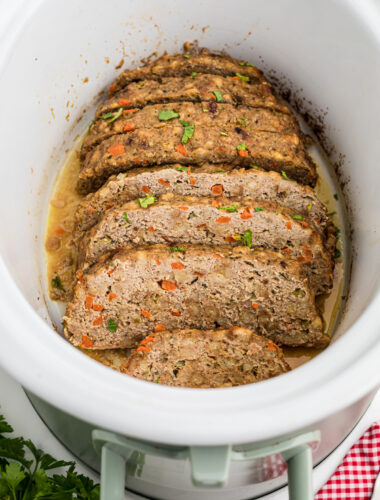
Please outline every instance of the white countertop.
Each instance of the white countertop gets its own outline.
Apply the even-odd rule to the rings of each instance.
[[[73,460],[72,456],[50,432],[34,410],[20,385],[0,369],[0,411],[12,426],[17,434],[30,439],[38,446],[58,459]],[[369,408],[356,427],[340,446],[314,470],[314,483],[316,491],[325,483],[350,448],[373,422],[380,419],[380,390]],[[287,500],[287,489],[283,488],[275,493],[265,496],[265,500]],[[91,477],[95,480],[100,480],[94,473],[83,464],[78,463],[78,471]],[[130,500],[143,498],[127,492],[125,499]]]

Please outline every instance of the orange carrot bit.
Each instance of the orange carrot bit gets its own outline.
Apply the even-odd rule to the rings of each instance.
[[[93,304],[93,310],[100,312],[104,309],[104,306],[100,304]]]
[[[142,188],[141,188],[144,193],[150,193],[151,190],[149,186],[143,185]]]
[[[161,178],[157,180],[159,181],[158,182],[163,185],[166,186],[170,186],[170,183]]]
[[[149,346],[141,345],[136,349],[136,352],[143,352],[147,353],[151,352],[151,348],[150,350]]]
[[[154,337],[151,335],[148,336],[140,342],[140,345],[145,345],[150,342],[154,340]]]
[[[191,172],[191,166],[189,166],[187,170],[187,175],[190,176]]]
[[[206,224],[202,224],[202,225],[197,226],[197,229],[202,229],[206,227]]]
[[[189,177],[189,180],[192,185],[195,185],[196,182],[194,177]]]
[[[103,316],[101,315],[100,315],[96,318],[95,319],[92,324],[94,325],[92,326],[98,326],[102,324],[104,320]]]
[[[215,222],[218,224],[227,224],[231,222],[231,217],[224,216],[220,216],[222,217],[217,218]]]
[[[255,303],[252,303],[252,307],[255,309],[258,309],[259,308],[259,304]]]
[[[308,223],[305,221],[301,221],[301,223],[302,227],[307,228],[308,227]]]
[[[307,252],[311,250],[311,247],[307,246],[302,246],[302,250],[303,252]]]
[[[163,235],[163,239],[167,242],[170,243],[171,241],[168,237],[164,236]]]
[[[55,232],[57,234],[55,235],[62,236],[65,232],[65,231],[62,227],[58,227],[60,228],[57,228]]]
[[[291,221],[287,221],[285,225],[288,230],[290,230],[292,227],[292,223]]]
[[[217,184],[213,186],[212,185],[211,190],[212,194],[217,195],[222,195],[223,191],[223,186],[221,184]]]
[[[157,265],[161,265],[161,261],[157,259],[155,260],[156,264]]]
[[[185,269],[186,266],[181,262],[173,262],[172,264],[171,262],[171,267],[174,269],[178,270],[182,270]]]
[[[93,301],[93,300],[95,296],[94,294],[88,294],[85,299],[85,308],[88,309],[92,309]]]
[[[180,144],[176,146],[175,149],[177,152],[183,155],[188,155],[188,153],[185,148],[182,144]]]
[[[83,276],[83,271],[79,269],[76,272],[76,276],[79,281]]]
[[[277,350],[275,345],[270,339],[267,345],[267,348],[272,351],[276,351]]]
[[[213,257],[216,258],[222,258],[222,255],[218,254],[213,254]]]
[[[137,111],[137,109],[125,109],[127,110],[123,110],[122,113],[124,115],[133,113]]]
[[[241,213],[240,217],[242,220],[246,220],[252,218],[253,216],[250,211],[249,208],[247,208]]]
[[[109,302],[113,302],[111,301],[114,300],[117,296],[117,294],[113,292],[111,292],[108,297]]]
[[[161,324],[157,324],[155,327],[154,331],[156,332],[165,331],[166,329],[165,325]]]
[[[116,268],[114,268],[112,269],[108,271],[107,272],[107,273],[109,276],[114,272]]]
[[[91,206],[87,209],[91,212],[95,212],[95,208]]]
[[[298,255],[297,260],[299,263],[303,263],[307,261],[306,260],[305,257],[301,256],[299,256]]]
[[[83,348],[89,348],[93,346],[93,342],[90,337],[89,337],[86,335],[82,335],[80,347]]]
[[[239,156],[243,157],[247,157],[248,156],[248,152],[247,150],[243,150],[242,149],[238,150],[238,152]]]
[[[235,79],[239,79],[239,77],[238,76],[234,76],[231,78]]]
[[[225,241],[231,243],[235,241],[233,237],[231,235],[228,235],[225,237]]]
[[[109,90],[109,92],[112,92],[110,93],[114,92],[115,88],[115,84],[111,84],[113,85],[110,85]]]
[[[141,310],[141,315],[145,317],[150,320],[151,318],[151,313],[149,311],[145,310]]]
[[[285,247],[280,251],[285,254],[290,254],[290,250],[289,247]]]
[[[182,210],[187,210],[190,208],[186,206],[179,206],[178,208]]]
[[[113,144],[115,145],[110,146],[107,151],[110,154],[114,156],[119,156],[125,153],[125,147],[121,144]]]
[[[123,129],[123,130],[127,132],[132,131],[136,130],[135,129],[135,127],[133,123],[129,122],[127,123],[126,123]]]
[[[205,275],[199,272],[194,272],[195,275],[199,277],[203,277]]]
[[[131,104],[130,100],[125,98],[121,98],[119,101],[119,105],[122,106],[127,106]]]
[[[147,229],[151,232],[155,232],[155,229],[151,226],[150,225]]]
[[[179,317],[180,315],[181,317],[181,312],[176,310],[170,310],[170,314],[173,316]]]
[[[216,199],[212,199],[211,205],[214,207],[218,207],[219,205],[218,201]]]
[[[177,285],[175,282],[167,280],[161,280],[160,284],[162,289],[166,290],[167,291],[173,291],[177,289]]]

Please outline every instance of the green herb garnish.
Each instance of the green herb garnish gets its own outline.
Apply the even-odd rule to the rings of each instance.
[[[224,210],[230,213],[238,212],[238,205],[232,205],[228,206],[224,205],[222,206],[218,206],[217,209],[222,210]]]
[[[243,234],[243,244],[249,248],[252,248],[252,230],[250,229]]]
[[[311,210],[312,206],[312,203],[309,203],[307,206],[307,210]]]
[[[215,95],[216,99],[217,102],[221,102],[223,99],[223,97],[220,91],[213,91],[214,95]]]
[[[109,120],[109,123],[111,123],[118,119],[121,116],[123,109],[124,108],[120,107],[117,112],[116,112],[111,120]]]
[[[161,378],[162,377],[158,377],[156,381],[157,385],[158,384]]]
[[[189,57],[191,56],[187,54],[183,54],[183,57],[187,59],[191,58]]]
[[[126,212],[123,212],[123,214],[124,220],[128,223],[126,224],[131,224],[131,222],[129,220]]]
[[[184,252],[185,250],[185,248],[183,247],[170,247],[170,251],[173,253],[174,252]]]
[[[260,168],[256,165],[250,164],[249,167],[255,169],[259,170],[258,169]]]
[[[190,76],[193,78],[197,75],[197,72],[193,71],[195,72],[192,72]]]
[[[66,291],[65,290],[62,283],[61,279],[57,274],[51,281],[53,287],[58,289],[62,291]]]
[[[177,171],[183,171],[187,172],[189,167],[179,167],[178,166]]]
[[[246,151],[246,145],[243,143],[241,143],[241,144],[237,146],[237,150],[240,151],[238,150]]]
[[[221,130],[220,135],[224,136],[228,136],[228,134],[226,132],[222,131]]]
[[[201,110],[205,113],[209,112],[209,110],[205,108],[204,108]]]
[[[296,214],[291,214],[291,217],[295,220],[302,220],[300,221],[304,220],[304,216]]]
[[[109,112],[103,115],[102,116],[101,118],[105,120],[113,117],[114,115],[114,113],[113,112]]]
[[[242,236],[238,234],[236,234],[232,236],[233,239],[237,241],[240,241],[242,238]]]
[[[144,208],[148,208],[148,206],[153,205],[157,200],[157,198],[153,195],[148,193],[145,197],[137,199],[141,207]]]
[[[112,319],[111,318],[108,322],[108,330],[113,333],[115,333],[118,327],[117,323]]]
[[[226,173],[224,170],[220,169],[219,169],[214,172],[221,173]]]
[[[264,208],[262,207],[255,207],[254,210],[255,212],[259,212],[264,211]]]
[[[235,74],[241,81],[248,82],[250,81],[250,78],[247,76],[242,75],[239,73],[235,73]]]
[[[250,63],[245,61],[241,61],[239,64],[242,66],[246,65],[245,66],[255,67],[254,65]]]
[[[289,180],[289,178],[286,173],[285,171],[281,171],[281,174],[283,177],[284,178],[287,180]]]
[[[179,114],[173,110],[163,110],[159,112],[158,119],[161,121],[167,121],[179,117]]]
[[[186,144],[191,137],[192,139],[194,132],[194,125],[190,125],[188,121],[186,121],[180,120],[180,122],[184,127],[184,132],[181,141],[184,144]]]

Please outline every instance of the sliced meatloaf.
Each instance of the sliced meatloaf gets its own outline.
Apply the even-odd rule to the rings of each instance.
[[[171,331],[160,331],[150,335],[143,340],[140,345],[125,364],[121,365],[121,371],[131,376],[152,382],[171,386],[199,388],[208,388],[229,387],[262,381],[287,372],[291,369],[284,359],[281,349],[271,341],[244,328],[236,327],[225,329],[209,330],[205,331],[189,329]]]
[[[298,124],[294,116],[290,114],[279,113],[265,108],[252,108],[245,106],[233,106],[229,104],[219,104],[214,113],[209,113],[207,103],[176,102],[178,103],[150,105],[142,109],[128,110],[133,112],[124,115],[118,111],[111,116],[106,114],[96,120],[89,133],[84,139],[81,150],[82,160],[88,151],[105,139],[109,137],[142,128],[160,128],[180,124],[180,120],[188,122],[191,126],[216,127],[223,135],[225,126],[238,128],[249,134],[253,134],[257,131],[263,131],[284,134],[297,134],[302,137]],[[176,113],[175,117],[168,120],[165,116],[167,111]]]
[[[187,328],[211,329],[217,327],[228,327],[239,324],[284,345],[295,346],[320,346],[328,344],[328,337],[323,334],[321,318],[315,306],[315,297],[301,264],[285,255],[271,250],[261,250],[253,251],[246,247],[221,246],[217,248],[205,246],[185,246],[173,249],[163,244],[137,249],[124,249],[98,263],[85,273],[76,286],[73,300],[68,305],[64,319],[64,332],[71,343],[87,348],[101,349],[134,347],[148,334],[164,325],[166,329]]]
[[[234,169],[228,164],[213,165],[209,164],[191,167],[174,164],[151,169],[143,168],[136,168],[112,177],[97,191],[88,195],[78,206],[75,216],[75,227],[74,238],[75,242],[82,237],[84,232],[96,224],[108,209],[144,196],[148,193],[159,195],[169,192],[185,195],[210,196],[218,196],[222,194],[227,197],[240,196],[249,196],[266,201],[276,201],[313,220],[315,225],[322,233],[326,226],[327,219],[325,206],[319,201],[314,191],[309,187],[287,179],[276,172],[269,172],[258,169]]]
[[[261,71],[251,64],[244,61],[240,62],[226,54],[213,53],[205,49],[198,53],[190,52],[168,55],[166,54],[151,62],[141,67],[134,69],[125,71],[119,75],[115,82],[110,88],[110,93],[114,93],[123,88],[131,82],[139,81],[147,79],[154,79],[159,80],[165,77],[189,76],[195,73],[207,73],[225,76],[235,76],[251,83],[256,83],[265,80]]]
[[[237,105],[241,104],[254,107],[266,107],[279,112],[290,113],[289,107],[283,100],[275,95],[269,83],[265,82],[255,85],[251,85],[243,81],[229,77],[223,77],[215,75],[201,74],[192,77],[163,78],[159,81],[153,80],[147,80],[130,84],[117,94],[111,97],[99,106],[96,116],[100,117],[106,113],[118,111],[121,107],[127,115],[130,109],[143,107],[149,104],[165,103],[186,101],[195,102],[208,102],[209,112],[213,112],[217,102]]]
[[[78,266],[83,269],[94,263],[101,255],[127,245],[147,245],[167,242],[175,246],[183,243],[219,246],[228,243],[235,246],[244,244],[250,248],[260,247],[278,250],[295,258],[304,265],[312,286],[318,294],[325,293],[331,286],[333,277],[331,256],[324,250],[322,238],[310,220],[288,208],[281,206],[274,202],[264,202],[250,197],[218,198],[175,195],[167,192],[158,201],[147,207],[145,203],[149,197],[140,199],[145,209],[136,201],[129,202],[117,208],[110,209],[97,225],[92,228],[79,243]]]
[[[291,178],[305,184],[314,184],[316,179],[315,165],[310,158],[297,134],[288,135],[265,132],[256,132],[251,136],[242,129],[237,130],[233,127],[225,127],[226,136],[220,134],[217,128],[196,127],[192,136],[184,146],[181,142],[186,127],[180,126],[168,126],[160,129],[150,128],[140,129],[107,139],[88,153],[79,174],[77,188],[80,193],[86,194],[99,188],[110,175],[125,171],[134,167],[175,163],[188,164],[200,164],[204,162],[219,163],[230,162],[234,165],[248,166],[253,164],[268,170],[283,171]]]

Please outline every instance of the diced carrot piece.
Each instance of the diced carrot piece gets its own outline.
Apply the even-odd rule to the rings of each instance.
[[[104,309],[104,306],[100,304],[93,304],[93,310],[100,312]]]
[[[252,303],[252,307],[255,309],[258,309],[259,307],[260,306],[256,303]]]
[[[270,340],[269,341],[267,347],[269,350],[276,351],[276,347],[274,343]]]
[[[111,292],[108,297],[109,302],[110,302],[117,297],[117,294],[113,292]]]
[[[143,352],[147,353],[151,352],[151,348],[150,350],[149,346],[140,345],[136,350],[136,352]]]
[[[95,212],[95,208],[91,206],[87,209],[91,212]]]
[[[190,176],[191,172],[191,166],[189,166],[187,170],[187,175]]]
[[[248,156],[248,152],[247,150],[243,150],[242,149],[238,150],[238,152],[239,156],[243,157],[247,157]]]
[[[83,348],[89,348],[93,346],[93,342],[90,337],[89,337],[86,335],[82,335],[80,347]]]
[[[214,207],[218,207],[219,205],[218,201],[214,199],[213,199],[211,203],[212,206]]]
[[[199,272],[194,272],[195,275],[199,277],[203,277],[205,275]]]
[[[196,181],[195,181],[194,177],[189,177],[189,180],[192,185],[195,185]]]
[[[202,224],[202,225],[197,226],[197,229],[202,229],[206,227],[206,224]]]
[[[83,271],[79,269],[78,269],[76,273],[76,276],[79,281],[83,276]]]
[[[155,261],[157,265],[161,265],[161,260],[160,262],[157,258]]]
[[[121,98],[119,101],[119,105],[122,106],[127,106],[131,104],[130,100],[129,100],[125,98]]]
[[[155,327],[154,331],[157,332],[161,331],[165,331],[166,329],[165,325],[161,324],[157,324]]]
[[[308,227],[308,223],[305,221],[301,221],[301,223],[302,227],[307,228]]]
[[[151,226],[149,226],[148,229],[150,232],[155,232],[155,229]]]
[[[151,313],[149,311],[145,310],[141,310],[141,315],[147,318],[147,319],[151,319]]]
[[[151,335],[148,336],[140,342],[140,345],[145,345],[150,342],[154,340],[154,337]]]
[[[223,191],[223,186],[221,184],[217,184],[213,186],[212,185],[211,190],[212,194],[217,195],[222,195]]]
[[[287,221],[285,225],[288,230],[290,230],[292,227],[292,223],[291,221]]]
[[[124,145],[120,144],[115,144],[111,146],[110,146],[107,151],[110,154],[114,156],[119,156],[125,153],[125,149]]]
[[[288,247],[285,247],[280,251],[285,254],[290,254],[290,249]]]
[[[178,208],[182,210],[187,210],[190,208],[186,206],[179,206]]]
[[[109,88],[109,92],[113,92],[115,89],[115,85],[113,84],[111,84]]]
[[[162,289],[166,290],[167,291],[173,291],[177,289],[177,285],[175,282],[167,280],[162,280],[160,284]]]
[[[170,310],[170,314],[173,316],[179,317],[180,315],[181,317],[181,312],[176,310]]]
[[[242,220],[246,220],[252,218],[253,216],[250,211],[249,208],[247,208],[241,213],[240,217]]]
[[[93,301],[93,300],[95,296],[94,294],[88,294],[85,299],[85,308],[88,309],[92,309]]]
[[[228,243],[233,242],[235,241],[233,237],[230,235],[229,235],[225,237],[225,241],[230,242]]]
[[[176,146],[175,149],[177,152],[183,155],[188,155],[188,153],[185,148],[182,144],[180,144]]]
[[[214,221],[218,224],[227,224],[231,222],[231,217],[223,216],[222,216],[215,220],[217,221]]]
[[[171,267],[174,269],[178,270],[182,270],[185,269],[186,266],[181,262],[173,262],[172,264],[171,262]]]
[[[116,268],[114,268],[112,269],[108,271],[107,272],[107,273],[109,276],[114,272]]]
[[[63,228],[59,227],[60,228],[57,228],[55,232],[56,232],[56,235],[60,236],[64,234],[65,230]]]
[[[123,110],[122,113],[122,114],[126,115],[127,114],[133,113],[137,111],[137,109],[125,109],[127,110]]]
[[[213,254],[213,257],[216,258],[221,258],[223,257],[219,254]]]
[[[102,324],[104,320],[103,316],[101,315],[100,315],[92,322],[93,326],[98,326]]]
[[[170,183],[166,181],[165,180],[160,178],[159,180],[158,178],[158,182],[163,185],[168,186],[170,186]]]
[[[135,127],[133,123],[126,123],[123,129],[125,132],[134,131],[135,129]]]
[[[143,185],[142,188],[141,188],[144,193],[150,193],[151,190],[149,186]]]

